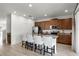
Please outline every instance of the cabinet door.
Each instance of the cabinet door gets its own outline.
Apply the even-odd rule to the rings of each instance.
[[[68,29],[72,29],[72,19],[70,17],[67,22],[69,23],[65,25],[67,26],[65,27],[68,27]]]
[[[63,43],[63,35],[59,35],[58,40],[57,38],[57,43]]]
[[[57,38],[57,43],[66,44],[67,45],[71,45],[71,35],[59,35],[58,40]]]
[[[58,19],[54,20],[56,19],[53,20],[50,22],[52,26],[57,26],[58,28],[59,24],[58,20],[59,21]]]
[[[64,44],[71,45],[71,35],[65,35],[63,40]]]
[[[53,26],[57,26],[58,28],[63,29],[64,25],[64,19],[55,19],[57,20],[53,20],[51,21]]]
[[[50,22],[49,21],[45,21],[44,25],[45,29],[50,29]]]
[[[45,28],[45,22],[41,22],[40,24],[42,29],[44,30]]]
[[[7,33],[7,43],[10,44],[11,44],[11,33]]]
[[[64,25],[63,21],[64,23],[63,19],[59,19],[58,22],[58,27],[61,29],[63,29],[63,23]]]
[[[63,28],[66,29],[72,29],[72,19],[70,18],[68,19],[64,19],[63,24]]]

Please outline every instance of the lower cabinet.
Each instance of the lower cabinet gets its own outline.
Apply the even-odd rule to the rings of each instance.
[[[7,33],[7,43],[10,44],[11,44],[11,33]]]
[[[59,35],[58,40],[57,38],[57,43],[66,44],[67,45],[71,45],[72,41],[71,42],[72,38],[72,35],[71,34],[69,35],[62,34],[64,35]]]

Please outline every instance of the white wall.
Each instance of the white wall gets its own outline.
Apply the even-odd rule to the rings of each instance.
[[[4,17],[5,18],[0,18],[0,46],[4,45],[3,44],[3,40],[6,40],[6,20],[8,20]]]
[[[73,14],[72,23],[72,48],[75,52],[75,18]]]
[[[7,33],[11,33],[11,14],[10,14],[8,15],[7,16]]]
[[[11,38],[12,36],[11,42],[12,46],[14,44],[20,43],[18,42],[21,42],[21,36],[27,34],[32,34],[32,26],[34,26],[34,21],[30,19],[27,19],[21,16],[19,16],[12,14],[11,17]]]
[[[7,39],[6,38],[6,30],[1,31],[3,32],[3,40]]]
[[[74,26],[75,24],[74,29],[74,37],[73,44],[74,42],[73,47],[73,48],[76,52],[78,56],[79,54],[79,3],[78,5],[75,12],[75,22]]]
[[[1,47],[3,45],[2,40],[3,42],[2,37],[2,32],[0,32],[0,45]]]
[[[76,35],[75,40],[76,38],[76,44],[75,42],[76,46],[75,49],[76,47],[76,52],[79,56],[79,11],[78,11],[75,16],[76,26]]]
[[[6,20],[8,19],[4,18],[0,18],[0,31],[7,29],[6,28]]]

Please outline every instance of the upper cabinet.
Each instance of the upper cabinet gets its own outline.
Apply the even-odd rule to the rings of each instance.
[[[51,19],[50,21],[50,25],[54,26],[58,26],[58,20],[56,19]]]
[[[34,25],[39,26],[43,29],[50,29],[50,26],[56,26],[60,29],[72,29],[72,18],[68,18],[66,19],[51,19],[48,21],[43,21],[34,23],[36,24]]]
[[[61,19],[60,22],[60,27],[63,29],[72,29],[72,18],[67,18],[69,19]]]

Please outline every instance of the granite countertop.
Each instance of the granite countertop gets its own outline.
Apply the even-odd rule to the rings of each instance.
[[[43,30],[43,34],[44,33],[48,32],[47,33],[55,32],[66,33],[72,33],[72,30],[67,30],[57,29],[54,29],[50,30]]]
[[[58,35],[48,34],[33,34],[35,35],[42,36],[40,37],[47,36],[45,37],[51,36],[53,38],[58,38]]]
[[[54,38],[58,38],[58,35],[46,34],[41,36],[47,36],[45,37],[50,36]]]

